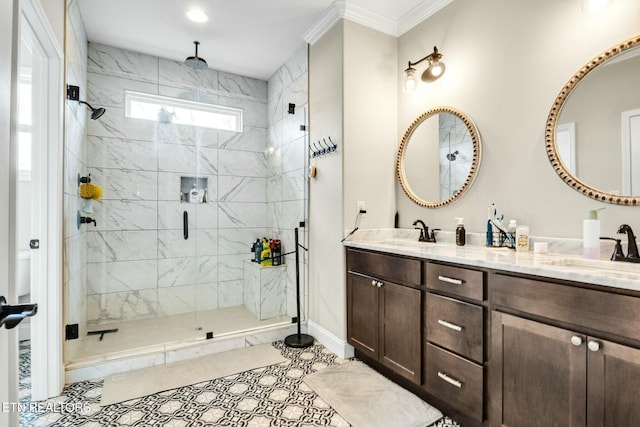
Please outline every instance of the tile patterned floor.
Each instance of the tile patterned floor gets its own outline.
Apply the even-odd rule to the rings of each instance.
[[[21,412],[20,419],[22,427],[94,427],[103,426],[110,427],[129,426],[144,427],[159,426],[182,427],[224,426],[237,427],[255,427],[350,426],[347,422],[302,382],[304,376],[336,362],[336,356],[318,343],[306,349],[289,349],[281,340],[272,344],[289,360],[283,364],[253,370],[112,405],[101,407],[99,403],[101,394],[102,380],[78,382],[66,386],[61,396],[42,403],[63,408],[57,412]],[[30,403],[30,384],[29,341],[22,341],[20,345],[20,402],[26,404]],[[460,427],[455,422],[446,417],[429,427]]]

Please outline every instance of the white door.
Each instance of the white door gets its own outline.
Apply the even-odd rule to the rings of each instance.
[[[16,63],[14,55],[16,51],[14,47],[17,37],[14,37],[13,21],[15,9],[12,1],[1,1],[0,6],[0,294],[6,297],[10,303],[15,299],[16,254],[15,237],[15,194],[16,162],[11,160],[15,157],[15,132],[12,132],[12,123],[15,123],[15,113]],[[18,402],[18,391],[17,380],[18,376],[17,353],[17,331],[1,328],[0,333],[0,379],[0,402],[9,404]],[[0,426],[17,426],[17,412],[0,410]]]
[[[62,238],[62,149],[63,61],[63,51],[38,0],[21,0],[19,37],[20,41],[18,84],[32,94],[30,101],[19,96],[19,103],[29,104],[28,115],[21,109],[18,118],[19,143],[31,141],[31,198],[30,215],[20,215],[16,221],[30,221],[30,236],[21,239],[38,239],[40,248],[31,250],[31,302],[38,303],[38,314],[31,319],[31,390],[32,400],[42,400],[58,395],[64,383],[62,357],[62,260],[61,256]],[[16,250],[27,242],[17,242]]]

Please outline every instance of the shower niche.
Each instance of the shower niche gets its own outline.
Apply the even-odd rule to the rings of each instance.
[[[192,177],[182,176],[180,179],[180,201],[183,203],[207,203],[208,185],[208,178],[204,177]]]

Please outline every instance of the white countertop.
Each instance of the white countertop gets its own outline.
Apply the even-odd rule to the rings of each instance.
[[[586,260],[580,256],[555,253],[541,254],[530,252],[519,252],[506,248],[492,248],[481,246],[459,246],[449,243],[430,243],[418,242],[419,230],[384,229],[382,230],[359,230],[342,243],[348,247],[370,250],[471,266],[586,283],[636,291],[640,291],[640,264],[602,260]]]

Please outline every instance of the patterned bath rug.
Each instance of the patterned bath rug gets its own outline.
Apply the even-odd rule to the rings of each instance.
[[[157,393],[162,391],[174,389],[271,365],[282,363],[287,360],[281,353],[270,344],[263,344],[219,353],[206,356],[112,375],[105,377],[101,397],[101,405],[105,406]]]
[[[442,413],[413,394],[392,382],[361,362],[357,361],[351,361],[340,364],[333,365],[309,375],[304,378],[304,382],[354,427],[387,427],[392,426],[415,427],[426,427],[443,417]]]

